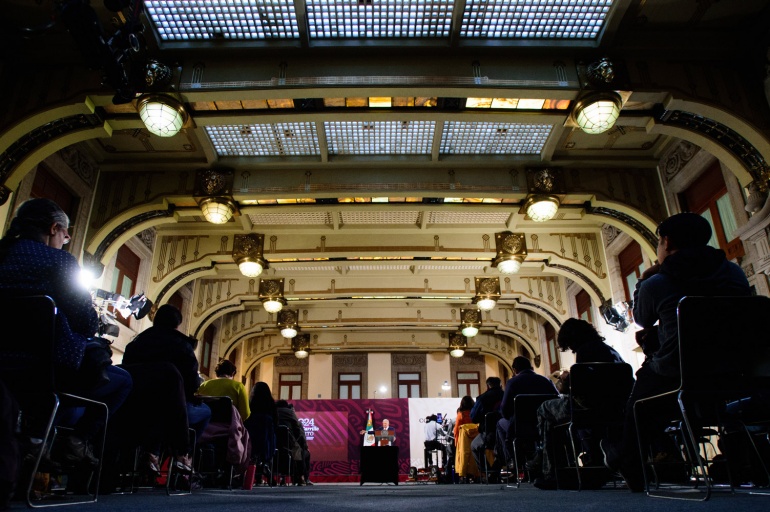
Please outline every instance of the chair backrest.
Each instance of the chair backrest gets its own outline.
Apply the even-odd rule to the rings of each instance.
[[[54,353],[57,311],[55,303],[50,296],[9,297],[0,298],[0,323],[2,330],[0,337],[0,376],[13,394],[21,403],[27,397],[55,391],[53,357]]]
[[[770,298],[762,296],[736,297],[703,297],[689,296],[681,299],[678,306],[678,326],[681,381],[682,389],[709,392],[717,392],[724,396],[734,392],[740,393],[758,387],[767,387],[770,382],[770,338],[765,322],[770,312]]]
[[[209,422],[229,424],[232,422],[233,414],[233,402],[231,398],[227,396],[201,396],[202,401],[211,408],[211,418]]]
[[[634,383],[633,371],[630,365],[626,363],[614,363],[603,362],[599,363],[579,363],[571,366],[569,376],[572,423],[584,423],[589,422],[593,424],[611,423],[622,420],[626,403]]]
[[[494,436],[496,431],[497,422],[503,417],[500,411],[493,411],[485,414],[484,419],[484,433]]]
[[[552,394],[520,394],[514,397],[514,416],[516,439],[536,438],[538,436],[537,425],[537,410],[544,401],[556,398],[558,398],[558,395]]]

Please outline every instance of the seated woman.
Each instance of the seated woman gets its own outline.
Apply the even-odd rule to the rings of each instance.
[[[237,408],[242,420],[246,421],[250,414],[250,409],[248,396],[244,385],[240,382],[234,379],[237,370],[234,364],[228,360],[224,359],[219,362],[215,368],[216,379],[212,379],[202,383],[197,394],[208,396],[226,396],[231,398],[233,403]]]
[[[42,198],[26,200],[18,209],[5,236],[0,241],[0,294],[6,297],[37,295],[49,295],[55,302],[58,310],[54,351],[55,379],[59,390],[102,402],[107,405],[110,417],[121,407],[132,387],[131,376],[122,369],[111,365],[106,367],[104,375],[83,363],[88,339],[94,337],[98,328],[98,321],[90,293],[78,282],[81,269],[75,257],[62,248],[70,241],[68,216],[55,202]],[[74,433],[64,438],[54,456],[63,462],[97,464],[91,448],[92,439],[104,427],[95,408],[61,408],[56,419],[57,425],[74,428]]]
[[[287,426],[289,430],[290,444],[293,464],[292,479],[295,485],[306,485],[309,471],[309,459],[310,455],[304,430],[297,417],[292,405],[285,400],[278,400],[276,404],[278,424]],[[382,428],[388,428],[384,424]]]
[[[211,417],[211,409],[194,396],[200,385],[200,378],[198,374],[198,362],[194,352],[191,338],[177,330],[182,321],[182,314],[174,305],[166,304],[158,308],[153,319],[153,326],[138,334],[126,347],[122,364],[131,372],[133,365],[153,364],[163,362],[172,363],[182,376],[189,427],[195,430],[196,436],[199,439]],[[147,447],[147,466],[150,471],[157,472],[159,468],[158,458],[160,446]],[[178,470],[190,473],[192,459],[189,453],[176,454],[175,463]]]
[[[252,389],[249,403],[251,414],[245,422],[245,426],[249,433],[251,448],[251,461],[259,467],[257,484],[261,483],[261,474],[269,477],[271,473],[272,461],[276,446],[276,437],[277,417],[276,404],[268,384],[264,382],[257,382]]]

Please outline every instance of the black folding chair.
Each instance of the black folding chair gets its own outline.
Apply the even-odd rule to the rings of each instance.
[[[655,477],[654,467],[645,466],[644,477],[648,495],[657,497],[708,500],[715,485],[709,473],[707,454],[700,450],[704,430],[711,426],[719,435],[723,434],[725,426],[734,420],[727,411],[726,404],[757,394],[770,392],[770,342],[763,320],[770,312],[770,298],[761,296],[749,297],[701,297],[689,296],[681,299],[678,306],[678,330],[681,380],[678,388],[669,392],[639,400],[634,404],[634,415],[642,460],[645,460],[646,437],[643,422],[649,416],[648,412],[653,406],[659,419],[663,413],[676,425],[681,425],[681,434],[685,448],[685,460],[689,465],[689,481],[685,487],[679,482],[664,486],[657,480],[653,489],[651,480]],[[731,454],[724,453],[728,460]]]
[[[539,440],[539,435],[537,427],[537,411],[541,404],[548,400],[558,398],[558,395],[552,394],[519,394],[514,399],[514,420],[516,437],[510,440],[513,449],[514,463],[514,470],[516,473],[516,487],[519,488],[522,481],[521,475],[525,460],[524,459],[527,453],[533,453]]]
[[[581,465],[580,457],[584,442],[592,443],[598,447],[598,440],[607,436],[612,429],[620,429],[624,422],[625,407],[634,382],[632,367],[626,363],[581,363],[572,365],[570,369],[570,418],[568,422],[559,426],[567,428],[567,471],[556,471],[559,488],[570,488],[575,486],[568,478],[573,467],[577,481],[577,487],[580,491],[588,486],[596,487],[598,483],[604,484],[610,475],[600,460],[593,460],[591,465]],[[590,432],[590,438],[580,436]]]
[[[280,481],[285,483],[286,477],[291,477],[292,473],[292,453],[293,439],[288,426],[284,425],[278,425],[276,432],[276,451],[274,463],[275,467],[273,473],[280,477]]]
[[[47,296],[0,298],[0,323],[3,327],[3,333],[0,337],[0,377],[19,403],[23,426],[29,426],[34,430],[22,433],[39,442],[33,462],[22,469],[23,482],[27,484],[26,491],[27,504],[31,507],[44,507],[90,503],[97,501],[105,443],[108,414],[107,406],[103,403],[56,390],[53,358],[55,342],[57,308],[53,299]],[[51,450],[56,441],[55,417],[60,405],[96,408],[103,412],[103,428],[100,436],[97,456],[99,460],[97,468],[93,470],[89,487],[94,493],[84,500],[67,493],[46,490],[38,499],[33,492],[34,478],[41,469],[41,461]],[[71,470],[65,467],[60,473],[65,474]],[[53,473],[53,469],[48,468],[46,472]]]
[[[197,472],[203,478],[212,483],[222,483],[223,477],[227,488],[232,491],[232,483],[235,469],[234,465],[227,461],[227,453],[229,437],[229,428],[224,434],[213,437],[208,434],[209,428],[217,424],[229,426],[233,420],[233,403],[231,398],[226,396],[200,396],[201,401],[208,405],[212,412],[209,424],[199,443],[197,457]]]

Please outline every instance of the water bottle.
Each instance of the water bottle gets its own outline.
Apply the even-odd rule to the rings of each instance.
[[[244,476],[242,487],[245,490],[251,490],[253,487],[255,479],[256,465],[252,463],[253,464],[249,464]]]

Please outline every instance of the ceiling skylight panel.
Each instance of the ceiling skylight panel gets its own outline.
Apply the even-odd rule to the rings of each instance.
[[[466,0],[460,32],[461,37],[474,38],[548,39],[597,39],[613,1],[614,0]]]
[[[369,122],[324,122],[324,128],[329,148],[329,155],[393,155],[416,154],[429,154],[434,134],[434,123],[423,121],[373,121]]]
[[[353,0],[307,0],[306,5],[310,39],[367,38],[443,37],[447,37],[450,33],[452,13],[454,2],[450,0],[378,0],[357,2]]]
[[[206,131],[218,156],[312,156],[320,154],[318,141],[314,123],[277,123],[271,124],[236,125],[218,126],[206,126]]]
[[[540,154],[552,130],[552,125],[540,124],[478,122],[445,122],[440,149],[440,154],[455,155],[491,155],[514,154]]]
[[[161,39],[165,41],[198,41],[214,39],[248,40],[259,39],[299,39],[299,33],[293,1],[289,0],[272,1],[268,0],[145,0],[144,4],[148,15]]]

